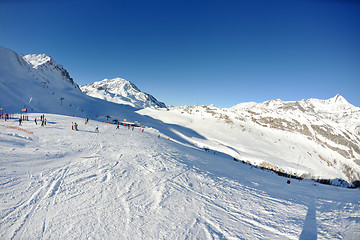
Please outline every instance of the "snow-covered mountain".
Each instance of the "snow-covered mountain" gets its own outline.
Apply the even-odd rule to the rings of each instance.
[[[242,103],[230,108],[218,108],[211,106],[175,107],[167,111],[155,111],[147,109],[138,112],[154,117],[170,124],[176,124],[190,128],[206,138],[206,140],[193,137],[188,140],[192,143],[204,148],[226,153],[240,160],[277,171],[306,178],[344,179],[349,182],[360,180],[360,109],[348,103],[342,96],[338,95],[328,100],[313,99],[289,102],[281,100],[274,100],[261,103]]]
[[[0,46],[0,105],[4,107],[5,111],[12,113],[19,112],[21,108],[26,108],[31,112],[47,112],[93,118],[103,117],[107,115],[114,116],[119,119],[123,119],[126,117],[118,114],[132,110],[126,115],[130,115],[136,110],[132,108],[133,102],[125,102],[123,106],[103,100],[91,97],[82,92],[79,87],[70,76],[67,70],[62,66],[54,61],[51,57],[44,54],[34,54],[22,56],[11,50]],[[133,96],[130,100],[136,101],[136,107],[144,106],[154,106],[165,107],[165,105],[157,101],[150,95],[139,92],[135,95],[134,84],[129,89],[129,95]],[[141,105],[141,99],[145,102]],[[131,117],[127,116],[130,121]]]
[[[88,95],[94,97],[106,100],[112,102],[123,104],[127,104],[133,107],[138,108],[144,108],[148,107],[157,108],[166,108],[165,104],[156,100],[152,95],[145,93],[141,91],[131,82],[121,78],[116,78],[112,79],[105,79],[101,81],[90,84],[83,86],[81,86],[81,90]]]
[[[42,81],[47,88],[46,84],[51,83],[57,82],[57,79],[61,79],[68,83],[68,85],[72,86],[77,89],[79,89],[79,87],[73,80],[70,76],[67,70],[61,65],[57,63],[49,56],[45,54],[31,54],[23,56],[23,58],[32,68],[36,69],[38,74],[42,77]]]
[[[29,108],[29,111],[54,112],[71,114],[71,110],[68,111],[69,104],[78,97],[83,94],[78,86],[63,67],[55,62],[52,58],[44,54],[36,55],[27,55],[23,57],[11,50],[0,46],[0,102],[8,112],[19,112],[21,108]]]

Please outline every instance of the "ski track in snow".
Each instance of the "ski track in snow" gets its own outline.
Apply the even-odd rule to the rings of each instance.
[[[48,119],[54,118],[54,123],[45,127],[36,126],[31,122],[25,122],[23,127],[34,132],[30,140],[26,134],[7,129],[0,136],[1,151],[0,164],[0,239],[59,239],[118,239],[315,239],[331,239],[335,238],[356,239],[360,236],[360,215],[359,190],[317,185],[310,181],[292,181],[291,185],[286,185],[286,179],[233,161],[223,156],[215,156],[199,150],[180,145],[166,139],[158,139],[157,134],[147,130],[143,133],[137,129],[132,130],[122,127],[118,130],[112,125],[90,121],[89,125],[79,124],[79,131],[71,131],[71,122],[82,122],[82,119],[49,114]],[[93,131],[97,124],[101,130],[98,134]]]

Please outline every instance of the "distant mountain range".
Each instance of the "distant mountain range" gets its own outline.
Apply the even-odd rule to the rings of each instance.
[[[22,56],[4,47],[0,47],[0,105],[6,112],[17,113],[22,108],[28,108],[30,112],[52,113],[104,120],[109,116],[113,119],[135,121],[158,130],[162,135],[187,146],[207,149],[215,154],[226,154],[237,160],[305,178],[323,178],[330,179],[334,185],[344,185],[340,178],[350,183],[360,180],[360,108],[353,106],[339,95],[327,100],[312,99],[287,102],[280,99],[259,103],[241,103],[231,108],[218,108],[214,106],[189,106],[167,108],[165,104],[156,100],[152,95],[142,92],[132,83],[121,78],[107,79],[80,87],[74,81],[64,67],[54,61],[51,57],[44,54],[34,54]]]
[[[262,165],[267,168],[278,170],[284,169],[285,172],[292,173],[305,178],[312,178],[316,176],[327,176],[321,174],[328,171],[350,182],[360,179],[360,108],[354,106],[349,103],[340,94],[332,98],[327,100],[312,99],[286,102],[280,99],[268,101],[261,103],[242,103],[230,108],[219,108],[211,106],[176,107],[169,110],[183,116],[181,117],[167,117],[165,113],[159,113],[143,110],[147,114],[172,124],[180,124],[185,121],[199,132],[214,140],[214,144],[207,147],[219,150],[226,146],[233,151],[232,156],[237,154],[239,158],[256,165]],[[211,126],[212,132],[203,127],[206,120],[207,126]],[[339,172],[335,174],[334,169]],[[185,120],[190,118],[191,121]]]

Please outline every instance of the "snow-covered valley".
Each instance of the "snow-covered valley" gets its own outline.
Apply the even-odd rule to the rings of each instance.
[[[0,138],[2,148],[1,155],[0,215],[1,213],[0,232],[2,239],[52,239],[56,238],[69,239],[235,239],[330,239],[338,238],[357,239],[360,233],[359,189],[349,189],[317,184],[309,180],[291,180],[290,184],[286,184],[286,179],[269,172],[253,168],[248,165],[233,161],[229,156],[205,152],[201,150],[184,146],[163,137],[158,138],[159,131],[147,127],[143,133],[139,127],[132,130],[122,126],[117,130],[115,125],[90,120],[86,126],[81,118],[45,114],[48,124],[44,126],[37,125],[32,121],[25,121],[21,127],[33,132],[33,134],[2,126]],[[79,131],[71,130],[72,121],[79,123]],[[6,126],[18,126],[17,119],[6,122]],[[93,130],[99,125],[99,133]],[[30,114],[30,118],[37,116]]]

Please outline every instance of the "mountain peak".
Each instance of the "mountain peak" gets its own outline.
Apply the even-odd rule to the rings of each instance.
[[[344,97],[339,94],[338,94],[333,97],[326,100],[316,99],[317,98],[312,98],[305,100],[301,100],[303,101],[310,102],[314,104],[315,103],[319,103],[327,105],[332,105],[334,104],[339,105],[337,104],[346,105],[351,105]]]
[[[86,86],[90,86],[91,85],[100,87],[107,90],[112,93],[116,93],[124,91],[122,90],[137,92],[141,92],[136,86],[136,85],[125,79],[117,77],[118,78],[109,79],[105,79],[101,81],[86,85]]]
[[[121,78],[115,78],[111,79],[105,79],[101,81],[86,85],[81,87],[81,90],[88,95],[94,97],[117,103],[124,104],[132,106],[136,108],[144,108],[148,107],[155,108],[166,108],[165,104],[156,100],[152,95],[143,92],[136,87],[136,85],[129,81]]]
[[[349,103],[344,97],[339,94],[338,94],[332,98],[331,98],[327,100],[331,103],[343,103],[347,104]]]
[[[35,68],[37,69],[39,66],[44,64],[48,62],[53,63],[54,63],[53,59],[49,56],[45,54],[28,54],[23,56],[23,59]]]
[[[30,54],[22,57],[31,67],[37,70],[40,75],[43,75],[43,78],[46,79],[57,78],[61,78],[76,89],[80,90],[79,86],[76,84],[70,76],[66,69],[61,65],[54,61],[53,58],[48,55],[44,54]]]

